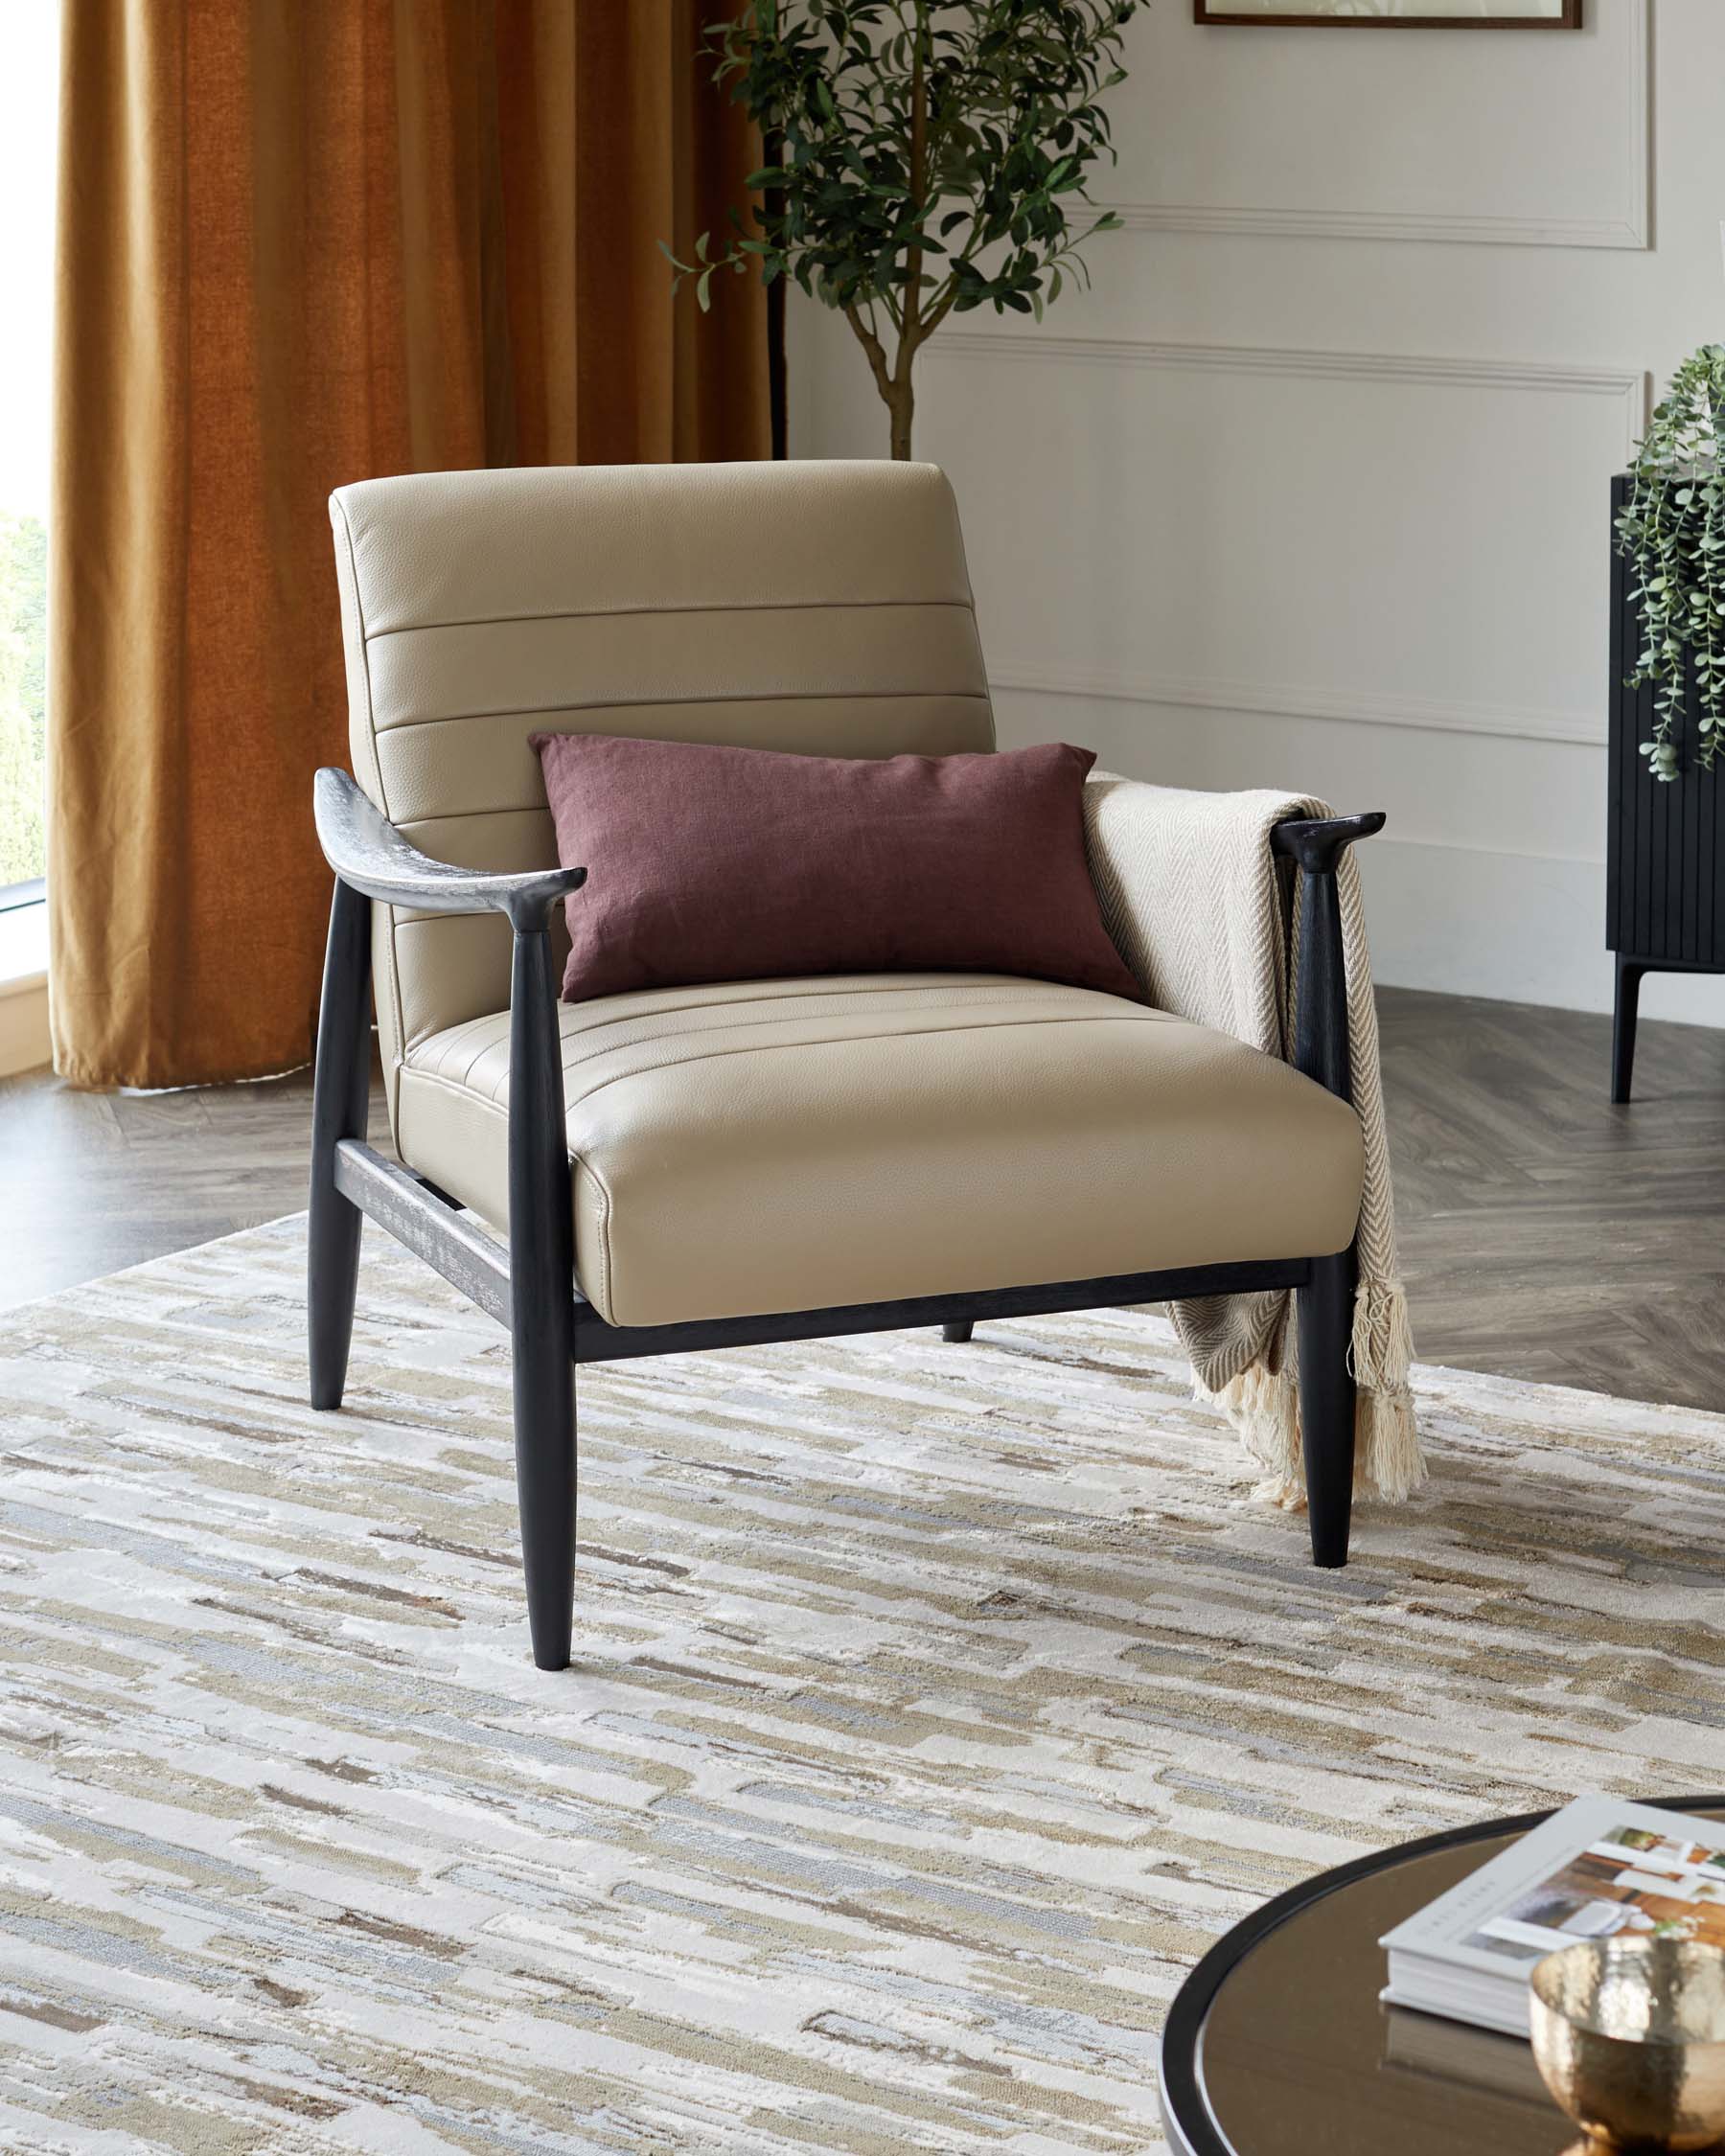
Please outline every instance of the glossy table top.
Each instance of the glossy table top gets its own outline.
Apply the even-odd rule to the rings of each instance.
[[[1507,1846],[1533,1820],[1419,1842],[1314,1879],[1228,1934],[1193,1974],[1172,2009],[1163,2046],[1163,2112],[1173,2148],[1184,2156],[1560,2156],[1581,2138],[1547,2095],[1527,2042],[1379,2003],[1386,1973],[1381,1936]],[[1725,1817],[1725,1798],[1669,1800],[1676,1809]]]

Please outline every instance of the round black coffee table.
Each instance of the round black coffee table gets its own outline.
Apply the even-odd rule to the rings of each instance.
[[[1550,1815],[1536,1812],[1431,1836],[1323,1873],[1272,1901],[1223,1937],[1195,1968],[1174,2000],[1161,2043],[1161,2092],[1163,2119],[1175,2156],[1560,2156],[1580,2135],[1546,2094],[1526,2042],[1379,2003],[1386,1971],[1379,1938]],[[1725,1817],[1725,1797],[1644,1800],[1677,1811]]]

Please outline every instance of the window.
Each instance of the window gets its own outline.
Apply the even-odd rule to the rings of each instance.
[[[45,862],[46,591],[58,9],[47,4],[0,9],[0,203],[5,204],[7,304],[0,337],[0,910],[38,898]]]

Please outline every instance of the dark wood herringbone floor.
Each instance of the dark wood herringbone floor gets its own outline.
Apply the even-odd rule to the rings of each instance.
[[[1644,1024],[1635,1105],[1615,1110],[1607,1102],[1609,1021],[1569,1012],[1385,990],[1379,1007],[1403,1256],[1421,1359],[1644,1398],[1725,1411],[1725,1032]],[[153,1095],[80,1095],[43,1076],[0,1082],[0,1189],[6,1196],[0,1252],[0,1307],[292,1211],[303,1204],[310,1085],[303,1074],[266,1084]]]
[[[298,1210],[305,1205],[311,1090],[309,1069],[271,1081],[162,1092],[92,1093],[75,1090],[44,1072],[0,1080],[0,1186],[6,1212],[0,1222],[0,1309]],[[387,1118],[380,1086],[373,1085],[373,1141],[386,1143]]]
[[[1609,1019],[1492,1001],[1385,991],[1379,996],[1383,1055],[1403,1260],[1420,1359],[1642,1398],[1725,1411],[1725,1031],[1668,1024],[1642,1024],[1633,1104],[1614,1109],[1608,1101]]]

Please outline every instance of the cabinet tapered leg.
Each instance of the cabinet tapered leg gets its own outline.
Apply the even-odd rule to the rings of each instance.
[[[1639,990],[1647,968],[1619,952],[1616,963],[1616,990],[1614,1007],[1612,1079],[1611,1100],[1615,1106],[1629,1103],[1631,1096],[1639,1009]]]

